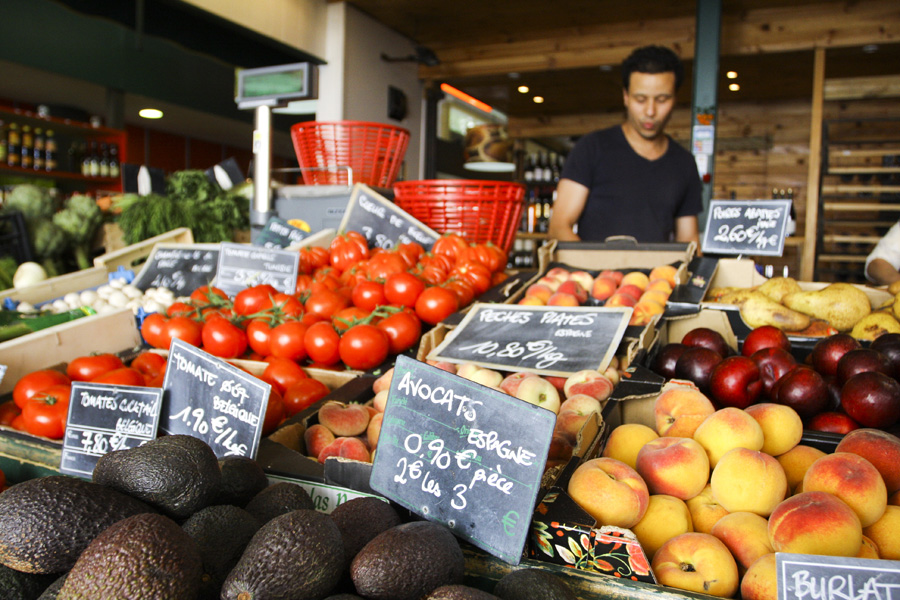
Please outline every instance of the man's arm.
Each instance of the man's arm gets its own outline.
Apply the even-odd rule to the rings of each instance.
[[[562,241],[579,241],[580,237],[574,233],[574,226],[577,222],[585,206],[590,190],[585,186],[572,180],[564,178],[560,180],[557,186],[557,197],[554,203],[548,230],[549,237]]]
[[[698,220],[697,216],[689,216],[677,217],[675,221],[675,242],[685,243],[694,242],[698,245],[698,252],[700,243],[699,236]]]
[[[866,269],[866,275],[878,285],[888,285],[896,281],[900,280],[900,272],[887,261],[880,258],[874,258],[869,263]]]

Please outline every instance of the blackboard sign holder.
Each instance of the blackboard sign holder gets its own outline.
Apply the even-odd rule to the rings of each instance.
[[[714,255],[782,256],[792,200],[710,200],[702,247],[704,254]]]
[[[776,556],[778,600],[797,600],[801,598],[808,599],[814,597],[824,600],[842,600],[848,598],[891,598],[900,587],[900,561],[785,553],[778,552]],[[823,591],[821,581],[828,581]],[[815,594],[809,588],[810,584],[814,586]],[[833,595],[828,590],[835,590],[839,592]]]
[[[158,244],[153,247],[150,255],[135,278],[133,284],[143,291],[152,287],[168,287],[177,295],[188,295],[197,288],[215,281],[220,244],[200,243],[198,244]]]
[[[419,242],[427,251],[441,235],[395,204],[364,184],[355,184],[338,231],[342,233],[349,231],[356,231],[363,234],[367,239],[370,247],[390,248],[399,243]]]
[[[295,290],[299,265],[299,252],[224,242],[220,246],[219,259],[217,269],[217,286],[229,296],[233,297],[245,288],[260,284],[269,284],[282,293],[293,294]]]

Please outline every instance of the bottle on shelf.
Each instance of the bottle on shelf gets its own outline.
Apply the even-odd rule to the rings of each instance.
[[[20,146],[20,136],[17,122],[11,122],[7,131],[7,166],[16,167],[20,166],[21,153]]]
[[[55,171],[58,167],[58,149],[54,131],[48,129],[44,141],[44,167],[45,171]]]
[[[91,159],[88,145],[84,142],[79,143],[81,144],[74,145],[76,155],[81,157],[79,158],[81,174],[86,177],[90,177],[90,171]]]
[[[44,163],[45,159],[45,137],[42,128],[35,128],[33,140],[33,152],[32,165],[35,170],[39,170],[41,171],[45,169]]]
[[[540,154],[539,162],[539,166],[541,174],[538,180],[542,183],[546,183],[550,181],[551,177],[549,161],[548,156],[546,152],[542,151]]]
[[[536,166],[534,154],[530,152],[527,156],[526,160],[523,174],[523,178],[526,183],[530,183],[534,181],[535,177],[535,166]]]
[[[90,142],[89,147],[89,155],[90,159],[89,166],[89,175],[92,177],[99,177],[100,173],[100,159],[99,148],[97,142]]]
[[[551,174],[550,178],[550,182],[555,185],[559,182],[560,174],[560,169],[559,165],[558,156],[555,152],[550,152],[550,170]]]
[[[109,147],[107,143],[101,143],[99,153],[99,171],[98,173],[100,177],[107,178],[110,176],[109,165]]]
[[[114,178],[118,178],[120,174],[120,166],[118,153],[119,153],[118,145],[114,143],[110,144],[109,153],[109,177]]]
[[[0,119],[0,164],[7,164],[7,129],[5,123]]]
[[[33,159],[33,134],[29,125],[23,125],[21,131],[22,131],[20,149],[21,154],[19,166],[26,169],[30,169],[32,167]]]

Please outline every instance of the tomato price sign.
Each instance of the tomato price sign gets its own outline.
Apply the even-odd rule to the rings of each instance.
[[[199,287],[209,284],[215,280],[219,255],[219,244],[167,245],[160,244],[156,246],[135,279],[134,284],[143,291],[153,287],[165,287],[171,289],[175,295],[188,295]]]
[[[293,294],[295,290],[299,266],[299,253],[295,251],[256,247],[232,243],[222,243],[219,258],[216,286],[223,290],[228,296],[232,297],[242,290],[256,285],[267,284],[271,285],[280,292]]]
[[[71,390],[69,408],[60,465],[60,473],[90,478],[98,459],[108,452],[136,447],[156,438],[160,417],[163,392],[162,388],[154,388],[84,382],[73,382]]]
[[[256,457],[271,386],[242,370],[179,339],[172,339],[163,386],[165,392],[160,429],[168,434],[185,434],[200,438],[207,442],[219,458],[234,456]]]
[[[706,228],[702,247],[705,254],[761,255],[782,256],[792,200],[711,200],[708,211]]]
[[[356,184],[350,198],[339,229],[341,233],[348,231],[356,231],[362,233],[368,240],[370,247],[390,248],[399,243],[417,242],[428,250],[441,235],[393,203],[363,184]]]
[[[485,303],[477,303],[468,311],[463,319],[426,358],[433,360],[442,360],[455,363],[470,362],[503,370],[528,371],[546,375],[566,376],[584,369],[602,370],[609,364],[625,332],[633,309],[625,307],[571,307],[508,305]]]
[[[896,598],[900,590],[900,565],[897,561],[785,553],[778,552],[776,556],[776,577],[779,600],[820,600],[881,599]]]
[[[457,535],[511,564],[519,564],[531,521],[557,415],[552,412],[400,354],[397,359],[386,406],[370,481],[371,488],[425,518],[446,525]]]

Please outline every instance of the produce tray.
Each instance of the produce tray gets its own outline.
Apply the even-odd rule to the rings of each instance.
[[[0,292],[0,300],[8,298],[14,301],[25,301],[34,305],[61,297],[70,292],[78,292],[99,286],[107,282],[109,273],[105,268],[97,266],[50,278],[27,287],[17,289],[13,288]]]
[[[162,243],[172,243],[189,244],[193,243],[193,236],[190,228],[178,228],[168,232],[119,249],[108,252],[95,258],[93,263],[95,267],[100,267],[108,271],[114,271],[121,267],[134,270],[140,264],[150,255],[155,245]]]

